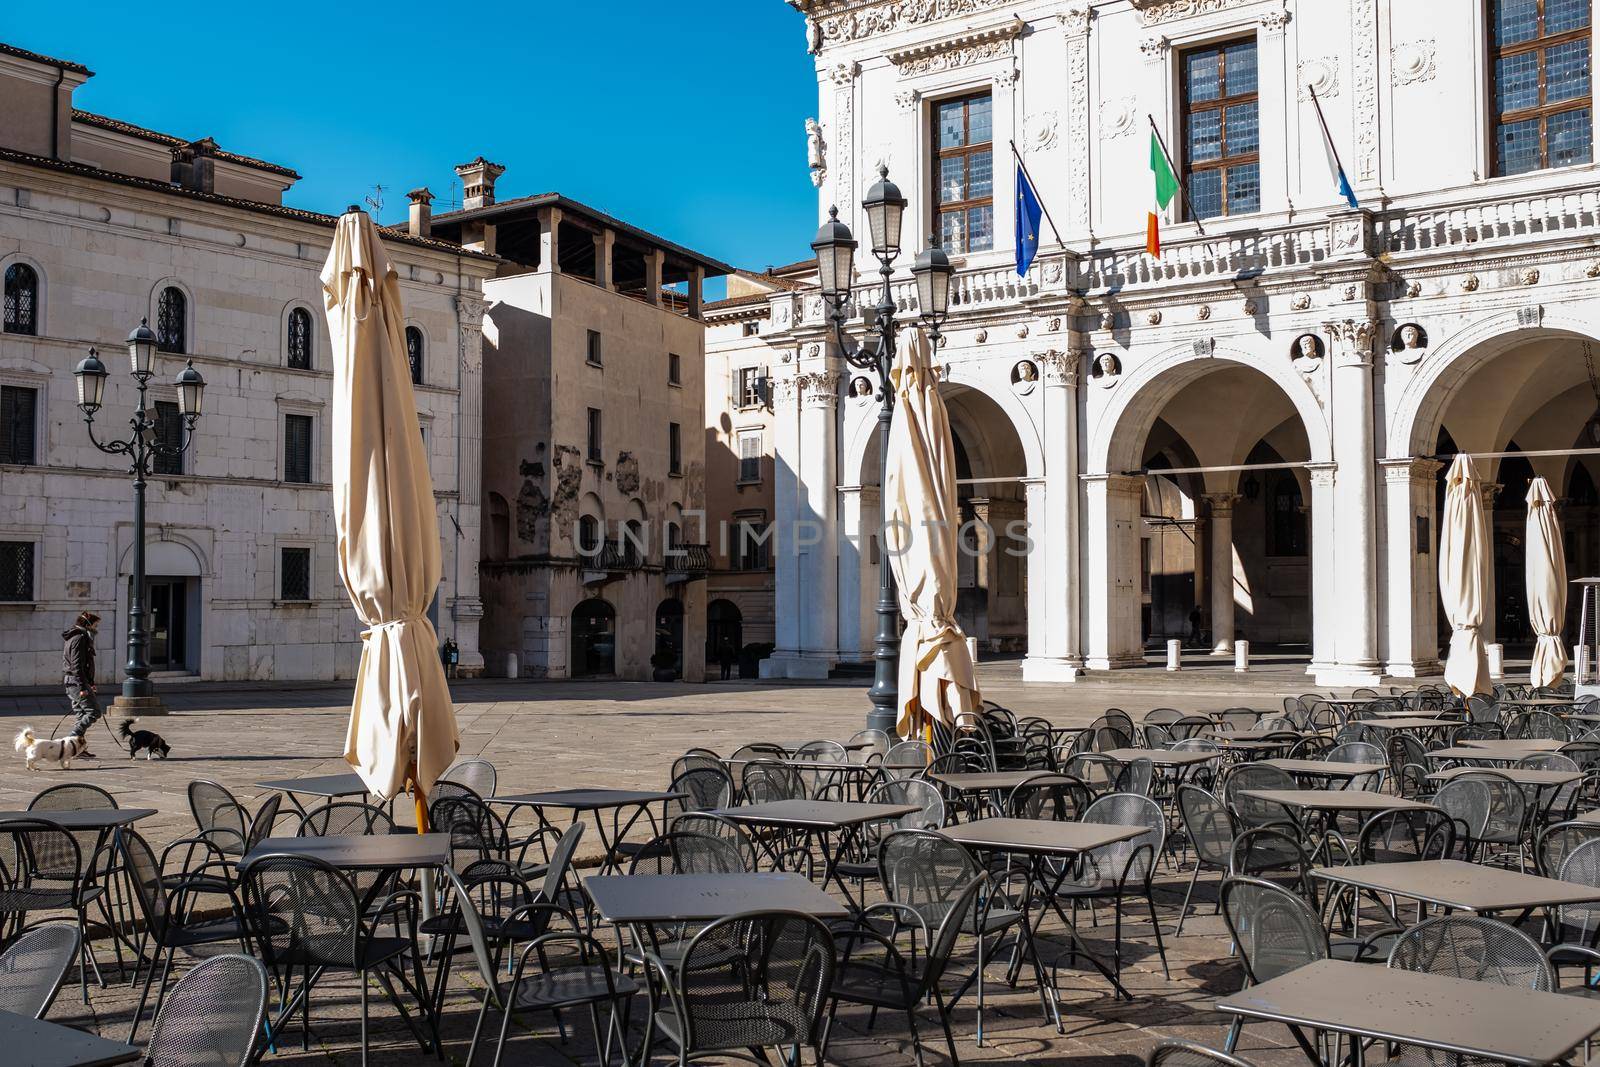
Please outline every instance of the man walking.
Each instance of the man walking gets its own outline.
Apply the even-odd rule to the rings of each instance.
[[[90,728],[103,714],[96,697],[95,650],[94,643],[100,617],[92,612],[85,611],[78,616],[73,627],[64,631],[63,668],[65,690],[72,710],[77,716],[71,735],[83,741]],[[85,744],[78,754],[78,758],[95,758]]]

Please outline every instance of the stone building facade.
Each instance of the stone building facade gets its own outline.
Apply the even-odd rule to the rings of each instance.
[[[60,684],[60,632],[84,609],[101,613],[99,670],[106,681],[119,677],[125,649],[132,526],[131,487],[125,461],[96,451],[77,408],[72,370],[92,344],[112,371],[96,433],[117,437],[136,396],[122,341],[144,317],[164,336],[150,388],[155,404],[174,401],[173,377],[190,359],[206,379],[205,409],[191,450],[149,483],[147,575],[156,681],[350,679],[359,657],[359,624],[337,576],[329,474],[331,369],[319,277],[337,219],[281,206],[282,194],[299,176],[287,168],[72,108],[72,90],[91,75],[83,66],[0,46],[0,259],[6,310],[0,345],[0,626],[0,685]],[[464,672],[478,671],[478,495],[480,487],[482,282],[496,270],[494,257],[387,230],[384,240],[399,271],[443,540],[443,580],[431,614],[442,638],[457,641]]]
[[[1175,635],[1227,656],[1238,639],[1279,647],[1324,685],[1436,674],[1442,639],[1436,589],[1441,462],[1460,449],[1479,455],[1496,529],[1494,636],[1513,644],[1526,636],[1519,536],[1528,478],[1543,474],[1563,503],[1572,573],[1595,573],[1600,398],[1593,347],[1600,342],[1600,190],[1592,160],[1591,3],[1357,0],[787,0],[804,15],[819,86],[818,114],[808,131],[820,221],[833,204],[863,243],[857,269],[869,277],[862,195],[882,163],[910,201],[894,298],[908,320],[919,312],[908,264],[926,232],[941,233],[958,266],[939,365],[955,431],[965,519],[985,518],[962,618],[986,649],[1025,648],[1024,678],[1044,681],[1145,664],[1148,649]],[[821,543],[777,556],[774,675],[814,676],[869,655],[877,469],[873,403],[857,400],[814,293],[770,293],[763,342],[782,353],[774,372],[775,521],[821,523]],[[1015,272],[1015,144],[1051,216],[1027,275]],[[1152,129],[1170,150],[1185,193],[1157,210],[1150,164]],[[1346,204],[1326,159],[1332,141],[1360,206]],[[1162,255],[1145,251],[1149,212],[1160,213]],[[1025,517],[1028,546],[1011,542],[1000,519]]]
[[[466,194],[462,210],[433,216],[426,189],[413,193],[412,230],[500,256],[498,272],[484,284],[484,447],[483,646],[491,673],[533,677],[703,678],[706,572],[703,284],[731,268],[555,193],[497,201],[494,184],[504,169],[481,158],[458,168]]]

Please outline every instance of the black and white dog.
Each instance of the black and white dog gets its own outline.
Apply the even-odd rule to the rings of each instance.
[[[130,759],[136,758],[140,751],[144,751],[147,762],[155,754],[164,760],[169,756],[170,746],[159,734],[145,730],[136,730],[132,727],[137,720],[127,719],[120,724],[119,733],[128,745]]]

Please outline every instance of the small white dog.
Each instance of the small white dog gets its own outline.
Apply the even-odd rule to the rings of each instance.
[[[38,739],[30,727],[25,727],[14,738],[14,747],[17,752],[23,753],[29,770],[35,770],[37,761],[57,761],[62,769],[70,769],[72,760],[86,747],[83,739],[73,736],[57,740]]]

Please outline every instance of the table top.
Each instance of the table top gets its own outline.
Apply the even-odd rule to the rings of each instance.
[[[1514,763],[1529,755],[1539,754],[1532,750],[1489,749],[1460,746],[1453,746],[1429,751],[1425,754],[1431,760],[1453,759],[1462,760],[1472,760],[1482,763],[1500,762],[1505,763]]]
[[[1295,731],[1272,731],[1251,730],[1247,731],[1220,732],[1212,735],[1208,735],[1208,739],[1225,746],[1257,746],[1288,747],[1298,742],[1305,734]],[[1269,739],[1276,735],[1288,734],[1293,736]]]
[[[284,855],[318,858],[341,870],[352,871],[392,870],[446,866],[451,858],[450,835],[445,833],[422,834],[334,835],[319,837],[270,837],[263,840],[244,857],[241,865],[246,866],[265,855]]]
[[[941,784],[959,792],[974,792],[1011,789],[1031,779],[1061,777],[1042,770],[1023,770],[1018,771],[937,773],[929,776]]]
[[[1216,1008],[1226,1013],[1426,1047],[1534,1067],[1560,1060],[1600,1028],[1600,1014],[1583,998],[1337,960],[1320,960],[1219,1001]]]
[[[1394,895],[1455,910],[1481,913],[1600,901],[1600,889],[1494,866],[1444,859],[1400,862],[1381,862],[1312,869],[1312,876],[1328,881]]]
[[[257,782],[257,787],[292,793],[333,798],[354,795],[365,795],[368,789],[361,777],[353,772],[301,778]]]
[[[919,811],[920,807],[913,805],[791,799],[720,809],[714,813],[736,823],[811,829],[836,829],[895,819]]]
[[[1544,787],[1561,786],[1582,779],[1582,773],[1577,771],[1547,770],[1537,770],[1513,767],[1492,768],[1493,773],[1503,775],[1518,785]],[[1429,773],[1428,778],[1432,780],[1444,781],[1477,771],[1492,770],[1488,768],[1459,766]]]
[[[1137,759],[1149,759],[1153,764],[1163,766],[1185,766],[1217,759],[1217,752],[1176,751],[1164,749],[1120,748],[1098,753],[1121,762],[1130,762]]]
[[[651,790],[628,790],[597,788],[574,788],[563,790],[517,794],[485,798],[486,803],[503,805],[562,808],[580,811],[640,805],[687,797],[687,793]]]
[[[44,1020],[35,1020],[10,1012],[0,1011],[0,1046],[7,1050],[6,1062],[14,1067],[110,1067],[139,1059],[143,1054],[139,1049]]]
[[[1596,810],[1581,814],[1574,817],[1571,821],[1588,825],[1600,825],[1600,810]]]
[[[1008,818],[987,818],[944,828],[941,832],[951,839],[975,848],[1008,852],[1056,855],[1081,853],[1137,837],[1149,831],[1139,826]]]
[[[1324,811],[1377,811],[1424,808],[1430,805],[1408,798],[1370,791],[1349,789],[1333,790],[1306,789],[1302,790],[1242,790],[1244,794],[1259,800],[1302,809]]]
[[[1367,709],[1366,714],[1370,719],[1387,720],[1421,717],[1447,719],[1447,713],[1441,712],[1429,712],[1420,716],[1417,709],[1411,708],[1401,708],[1397,709]],[[1448,721],[1459,725],[1462,720],[1449,717]],[[1365,722],[1369,720],[1365,718],[1357,721]]]
[[[125,826],[157,814],[157,809],[135,808],[67,810],[0,811],[0,823],[24,820],[43,820],[51,822],[67,830],[98,830]]]
[[[1528,754],[1558,751],[1567,742],[1551,739],[1462,739],[1457,747],[1461,747],[1494,751],[1517,752]]]
[[[1501,699],[1498,703],[1523,707],[1548,707],[1575,706],[1581,698],[1565,697],[1541,696],[1515,699],[1507,698]]]
[[[1359,720],[1360,725],[1369,728],[1401,730],[1415,729],[1419,730],[1451,728],[1463,725],[1459,720],[1446,719],[1406,715],[1404,716],[1376,716],[1370,719]]]
[[[877,766],[857,762],[830,760],[799,759],[791,757],[781,758],[771,756],[737,757],[721,757],[720,761],[727,767],[740,767],[757,762],[777,763],[793,769],[860,772],[875,771]]]
[[[794,910],[825,919],[847,917],[847,908],[801,875],[787,872],[764,872],[756,873],[672,875],[585,875],[581,882],[602,918],[611,923],[706,922],[752,910]]]
[[[1382,773],[1387,769],[1384,765],[1310,759],[1291,759],[1281,758],[1261,761],[1263,765],[1276,767],[1293,775],[1313,777],[1350,779],[1361,775]]]

